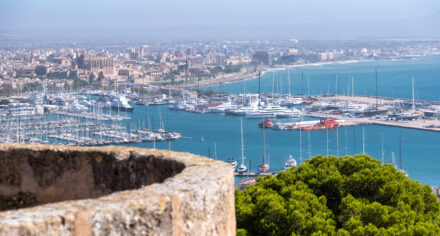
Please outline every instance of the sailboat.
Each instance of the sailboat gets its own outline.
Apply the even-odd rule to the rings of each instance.
[[[402,168],[399,168],[396,162],[395,158],[395,154],[396,153],[392,152],[392,163],[391,163],[397,170],[401,172],[406,176],[408,177],[408,174],[406,170]]]
[[[422,114],[416,112],[415,98],[414,83],[414,77],[412,77],[412,107],[411,112],[406,112],[399,115],[399,118],[403,120],[413,120],[418,118],[422,116]]]
[[[247,171],[249,169],[245,166],[244,162],[245,158],[244,153],[244,148],[243,133],[243,129],[242,118],[240,119],[241,129],[241,164],[238,168],[238,170],[237,168],[238,173],[243,173]]]
[[[266,146],[265,130],[264,126],[263,129],[263,159],[263,163],[260,167],[259,165],[259,173],[269,173],[270,169],[270,165],[267,163]]]
[[[289,157],[287,161],[286,161],[284,166],[284,170],[286,170],[294,166],[297,166],[297,162],[296,161],[292,156],[293,155],[289,155]],[[302,132],[300,128],[299,133],[300,137],[299,148],[299,156],[301,162],[302,160]]]
[[[160,125],[159,128],[156,129],[156,132],[161,133],[166,133],[165,128],[164,130],[164,125],[161,113],[159,110]]]
[[[390,154],[392,154],[391,159],[391,163],[397,170],[401,172],[406,176],[408,177],[408,173],[407,173],[406,169],[402,168],[402,148],[401,135],[399,138],[399,147],[400,169],[399,166],[397,164],[394,151]]]
[[[408,173],[407,173],[406,169],[403,168],[402,161],[402,139],[400,135],[399,138],[399,155],[400,169],[399,167],[398,169],[396,164],[396,169],[401,172],[406,176],[408,177]]]

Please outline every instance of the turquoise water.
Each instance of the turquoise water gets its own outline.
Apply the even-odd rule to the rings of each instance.
[[[327,134],[328,136],[328,153],[332,155],[358,154],[362,153],[363,131],[365,129],[365,153],[381,160],[382,147],[382,134],[384,138],[384,149],[386,162],[391,162],[391,152],[394,152],[398,163],[400,154],[399,147],[399,136],[402,140],[402,165],[408,171],[410,178],[417,180],[424,184],[439,186],[440,182],[439,148],[440,132],[434,132],[383,126],[370,125],[368,126],[344,127],[328,130],[316,130],[310,131],[310,143],[307,131],[302,131],[302,156],[305,160],[309,155],[308,150],[309,144],[311,151],[310,156],[321,154],[327,155]],[[412,60],[378,61],[306,67],[291,69],[295,82],[292,86],[291,90],[298,94],[299,88],[294,86],[300,81],[297,73],[303,69],[305,74],[310,74],[311,93],[320,93],[321,89],[327,90],[328,83],[334,88],[334,81],[336,70],[341,78],[347,78],[350,71],[355,78],[355,94],[364,87],[365,94],[371,95],[375,94],[374,69],[377,65],[379,74],[381,95],[407,98],[411,97],[411,76],[415,76],[417,97],[421,99],[440,100],[440,56],[427,56]],[[201,155],[214,157],[214,143],[216,143],[218,159],[225,160],[232,155],[239,163],[240,151],[240,117],[228,116],[220,114],[202,114],[173,111],[169,111],[166,106],[153,106],[147,107],[134,105],[135,110],[132,114],[132,124],[144,123],[150,116],[150,121],[154,121],[153,127],[158,127],[160,111],[167,130],[181,132],[183,136],[191,138],[178,140],[170,143],[166,142],[156,143],[156,148],[188,152]],[[290,153],[299,162],[300,152],[300,132],[296,130],[288,131],[279,131],[266,129],[267,152],[270,157],[270,164],[273,170],[281,170]],[[261,120],[243,120],[246,165],[251,164],[251,171],[257,171],[257,165],[262,163],[263,144],[262,131],[257,125]],[[243,81],[214,87],[229,92],[242,92]],[[268,72],[263,79],[263,91],[272,92],[272,77]],[[250,91],[256,91],[258,87],[258,80],[246,80],[246,88]],[[279,78],[283,78],[283,91],[288,93],[286,71],[278,71]],[[153,143],[139,143],[130,146],[153,148]],[[202,136],[205,142],[199,141]],[[339,84],[344,85],[342,80]],[[342,88],[338,91],[343,92]]]
[[[438,158],[438,143],[440,139],[440,133],[374,125],[367,126],[354,126],[328,130],[328,138],[329,154],[334,155],[338,154],[337,147],[339,147],[339,155],[362,153],[363,129],[365,129],[365,153],[380,159],[382,150],[381,145],[381,137],[384,136],[384,144],[385,160],[391,163],[391,152],[395,152],[396,159],[399,160],[399,136],[402,136],[402,164],[407,170],[411,178],[418,180],[423,184],[440,185],[440,165],[437,165]],[[226,116],[219,114],[202,114],[172,111],[168,111],[167,106],[153,106],[149,107],[135,106],[135,111],[132,115],[133,123],[146,120],[148,115],[158,125],[160,110],[167,130],[181,132],[183,136],[192,138],[190,139],[183,139],[171,142],[159,142],[155,144],[157,149],[169,149],[177,151],[189,152],[214,158],[214,143],[216,143],[218,160],[226,160],[230,155],[238,161],[240,156],[240,117]],[[267,152],[270,157],[270,164],[273,170],[281,170],[290,153],[299,161],[300,139],[300,134],[299,130],[285,131],[266,129],[266,142]],[[263,144],[262,131],[257,125],[260,121],[243,119],[246,165],[251,164],[251,171],[257,171],[257,165],[262,163]],[[308,148],[310,144],[311,156],[322,154],[327,155],[327,130],[314,130],[310,133],[310,142],[307,131],[302,131],[302,155],[305,160],[309,157]],[[153,142],[132,144],[130,146],[153,148]],[[202,136],[205,142],[199,141]]]
[[[329,93],[334,94],[336,89],[336,73],[338,78],[338,94],[346,94],[349,89],[351,94],[351,82],[349,82],[349,74],[353,79],[354,95],[364,95],[375,96],[376,92],[376,83],[375,70],[377,67],[378,75],[378,95],[388,97],[411,98],[411,77],[415,78],[415,95],[416,99],[427,100],[440,100],[440,55],[429,55],[412,59],[368,61],[352,63],[339,64],[332,64],[316,66],[309,66],[290,68],[290,90],[292,94],[325,94]],[[274,91],[279,92],[288,93],[289,89],[288,83],[287,69],[270,71],[263,74],[262,79],[261,92],[272,92],[272,75],[275,81]],[[208,89],[233,93],[243,93],[243,82],[232,83],[205,87]],[[258,92],[258,78],[254,78],[245,81],[246,92]]]

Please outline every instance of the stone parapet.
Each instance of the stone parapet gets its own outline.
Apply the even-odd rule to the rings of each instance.
[[[235,235],[234,180],[232,169],[225,163],[187,153],[124,147],[72,147],[45,145],[12,145],[0,144],[0,235]]]

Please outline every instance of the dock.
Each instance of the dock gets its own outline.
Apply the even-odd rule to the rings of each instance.
[[[252,172],[248,172],[242,173],[234,172],[234,176],[237,177],[256,177],[261,176],[274,175],[277,173],[266,173]]]
[[[435,119],[431,120],[421,119],[417,119],[408,121],[396,120],[384,120],[368,118],[347,117],[340,115],[328,114],[317,112],[308,112],[308,116],[319,118],[332,117],[336,119],[341,121],[340,126],[368,125],[381,125],[398,127],[403,128],[415,129],[431,131],[440,132],[440,121]]]

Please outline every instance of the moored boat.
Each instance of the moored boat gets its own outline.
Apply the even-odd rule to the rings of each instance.
[[[274,126],[274,122],[269,119],[271,118],[267,118],[265,119],[261,122],[259,123],[259,127],[262,128],[272,128]]]
[[[235,171],[237,167],[237,163],[233,157],[229,157],[227,161],[227,165],[228,163],[233,169]]]
[[[284,170],[286,170],[292,167],[296,167],[297,166],[297,162],[296,161],[292,156],[293,155],[289,155],[289,157],[287,161],[286,161],[284,166]]]

